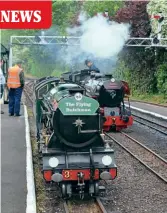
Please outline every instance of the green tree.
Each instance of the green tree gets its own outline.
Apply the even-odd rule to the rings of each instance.
[[[167,64],[163,64],[158,66],[156,75],[157,79],[157,85],[159,93],[164,95],[164,98],[167,98]]]
[[[85,1],[83,5],[83,10],[87,12],[90,16],[94,16],[97,12],[101,12],[101,13],[105,11],[106,10],[108,10],[109,14],[109,16],[114,16],[115,14],[118,10],[118,9],[122,8],[124,4],[123,1]]]
[[[156,15],[161,12],[162,12],[162,13],[165,17],[167,13],[167,1],[165,0],[150,0],[148,5],[147,6],[147,10],[150,15]],[[153,34],[157,33],[158,27],[158,21],[156,19],[152,19],[151,22],[152,28],[152,32]],[[162,27],[162,36],[165,37],[167,36],[167,26],[165,23]]]

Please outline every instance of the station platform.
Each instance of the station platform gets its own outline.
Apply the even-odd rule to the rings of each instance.
[[[21,107],[21,117],[8,116],[8,105],[3,105],[2,103],[1,108],[3,112],[4,110],[4,114],[1,114],[1,213],[27,213],[27,195],[32,192],[28,187],[28,183],[30,183],[27,176],[27,164],[28,166],[27,157],[27,143],[25,115],[25,108],[23,104]],[[32,168],[29,169],[30,175],[32,175]],[[34,201],[31,195],[32,204],[33,206]],[[31,181],[31,176],[30,179]]]
[[[138,102],[130,101],[130,105],[132,110],[134,109],[135,110],[140,111],[144,113],[146,113],[152,115],[156,117],[162,118],[166,120],[167,120],[167,107],[163,107],[151,104],[144,103]],[[128,103],[126,102],[125,102],[126,104]]]

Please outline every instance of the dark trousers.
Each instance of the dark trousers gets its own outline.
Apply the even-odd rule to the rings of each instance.
[[[9,112],[10,114],[14,114],[19,115],[20,113],[20,105],[21,99],[23,88],[17,88],[15,89],[10,89],[9,92]]]
[[[0,100],[2,98],[4,90],[4,86],[5,85],[1,84],[0,91]]]

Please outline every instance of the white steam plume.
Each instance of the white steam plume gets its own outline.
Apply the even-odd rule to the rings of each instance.
[[[115,65],[116,65],[117,57],[124,45],[126,41],[129,37],[129,25],[121,23],[121,24],[114,22],[108,22],[107,19],[100,14],[92,18],[87,16],[86,12],[81,12],[79,16],[78,21],[80,22],[80,26],[76,26],[72,28],[67,28],[67,34],[76,37],[80,37],[80,46],[71,45],[67,46],[67,45],[62,46],[56,45],[48,45],[48,50],[51,54],[51,58],[56,58],[57,63],[60,62],[65,65],[66,63],[70,67],[74,66],[77,67],[77,70],[86,68],[84,62],[87,59],[91,59],[100,70],[102,72],[111,72]],[[54,35],[56,30],[57,35],[59,35],[59,29],[55,28],[47,32]],[[68,42],[76,44],[75,38],[72,42],[71,40]]]
[[[67,28],[67,33],[72,36],[80,36],[81,40],[80,41],[80,46],[75,47],[73,46],[69,46],[66,50],[66,58],[65,58],[67,63],[73,63],[74,60],[78,62],[79,63],[84,63],[84,60],[88,58],[92,59],[99,62],[99,60],[104,62],[106,60],[116,61],[117,55],[119,54],[128,38],[129,38],[129,24],[127,24],[121,23],[121,24],[114,22],[108,22],[107,19],[100,14],[99,15],[92,18],[88,18],[86,14],[87,13],[81,12],[79,16],[78,20],[81,24],[80,26],[76,26],[72,28]],[[111,62],[110,65],[111,67]]]
[[[81,39],[80,46],[80,51],[87,53],[92,54],[96,57],[101,58],[107,58],[115,56],[121,51],[126,41],[129,37],[129,26],[130,25],[121,23],[121,24],[114,22],[107,22],[106,18],[104,17],[100,14],[99,15],[92,18],[87,18],[86,14],[83,11],[79,16],[78,20],[81,24],[81,26],[76,26],[73,28],[67,29],[67,33],[75,35],[79,33],[77,32],[80,32]]]
[[[124,24],[120,24],[113,22],[110,25],[102,15],[95,17],[94,17],[84,22],[82,27],[83,33],[81,37],[81,49],[85,52],[89,53],[96,57],[101,58],[109,58],[117,55],[122,49],[125,43],[129,36],[128,35],[128,25]]]

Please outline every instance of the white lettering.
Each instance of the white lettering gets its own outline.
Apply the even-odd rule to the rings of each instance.
[[[36,22],[36,23],[41,21],[42,17],[41,19],[41,11],[37,10],[36,11],[30,10],[31,11],[27,10],[23,11],[24,10],[15,10],[9,11],[11,10],[5,11],[1,10],[0,13],[0,22],[14,22],[12,23],[19,22],[32,22],[30,21]]]
[[[11,11],[12,17],[11,22],[19,22],[19,16],[18,18],[19,12],[20,11]]]
[[[91,109],[87,109],[73,108],[66,108],[66,112],[91,112]]]
[[[26,22],[24,21],[30,22],[32,17],[33,11],[20,11],[21,18],[22,22]]]
[[[9,22],[10,20],[10,11],[7,11],[8,14],[6,14],[6,11],[1,11],[1,22]]]
[[[34,17],[36,17],[34,18],[34,22],[40,22],[41,21],[41,11],[36,11],[34,12]],[[37,18],[35,19],[35,18]],[[37,20],[36,20],[37,19]]]

